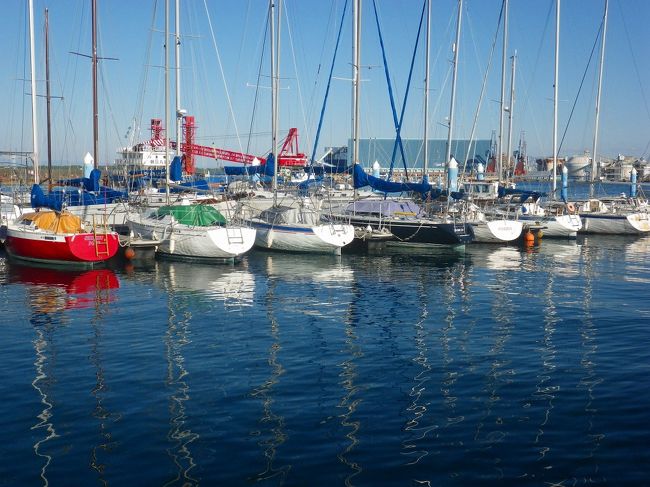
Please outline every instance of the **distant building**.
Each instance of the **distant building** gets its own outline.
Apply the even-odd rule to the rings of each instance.
[[[613,181],[629,181],[632,169],[635,165],[636,158],[629,156],[619,155],[616,159],[608,163],[601,163],[600,174],[603,179]]]
[[[565,161],[564,166],[567,167],[569,178],[573,179],[584,180],[588,180],[591,170],[591,159],[590,154],[586,153],[585,154],[572,156]]]

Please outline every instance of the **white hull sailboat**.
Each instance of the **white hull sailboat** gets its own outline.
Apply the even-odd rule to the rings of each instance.
[[[556,238],[565,238],[572,239],[576,238],[578,233],[582,227],[582,222],[579,215],[563,214],[564,215],[537,217],[521,217],[523,220],[540,227],[545,237]]]
[[[650,215],[646,206],[641,208],[626,207],[622,205],[617,206],[615,202],[610,203],[609,205],[597,199],[591,199],[578,207],[580,215],[584,222],[583,233],[600,234],[638,235],[650,233]]]
[[[157,252],[161,255],[172,258],[187,260],[203,260],[232,261],[250,250],[254,246],[256,230],[250,227],[227,224],[225,218],[215,209],[207,205],[188,205],[163,206],[147,213],[129,215],[128,224],[133,236],[158,242]]]
[[[321,221],[317,211],[304,207],[273,206],[261,213],[259,217],[249,220],[258,233],[255,239],[255,246],[265,249],[295,252],[324,253],[341,254],[341,248],[351,243],[354,238],[354,226],[347,224]]]
[[[583,224],[580,215],[576,213],[568,213],[560,206],[556,205],[545,208],[536,201],[531,201],[520,204],[509,203],[497,209],[494,213],[490,213],[495,219],[505,212],[515,212],[517,221],[523,224],[524,229],[528,228],[542,231],[543,237],[556,238],[573,239],[577,237],[578,232],[583,228]]]
[[[650,233],[650,219],[648,212],[647,201],[636,198],[636,169],[633,168],[630,174],[631,188],[631,200],[616,200],[606,203],[598,199],[593,198],[593,193],[597,172],[597,166],[600,104],[604,63],[608,8],[608,1],[606,0],[603,19],[603,24],[600,61],[599,68],[594,138],[590,176],[590,199],[583,203],[578,203],[578,208],[580,215],[584,222],[583,233],[630,235],[637,235]]]
[[[277,166],[273,169],[273,204],[248,222],[257,230],[255,245],[261,248],[282,251],[316,253],[331,253],[340,254],[342,247],[351,243],[354,238],[354,229],[352,225],[322,221],[320,210],[300,198],[296,203],[278,204]],[[265,164],[276,164],[278,106],[279,44],[279,18],[274,1],[269,1],[269,14],[271,45],[272,119],[272,151]],[[282,4],[281,0],[278,4],[278,11]]]
[[[127,216],[127,223],[133,236],[158,242],[157,253],[166,257],[184,260],[232,261],[252,248],[255,240],[255,230],[247,226],[233,225],[215,208],[208,204],[192,204],[186,199],[179,204],[168,204]],[[165,43],[165,121],[168,121],[169,81],[169,64],[168,47]],[[166,183],[165,200],[169,202],[169,188],[170,170],[168,162],[170,158],[168,138],[164,138]],[[176,69],[176,114],[180,114],[179,86],[180,80],[179,70]],[[178,1],[176,7],[176,36],[179,35]],[[180,141],[180,121],[177,116],[177,141]],[[165,36],[169,39],[168,18],[165,20]],[[179,53],[177,40],[176,65],[179,65]]]
[[[517,217],[526,225],[541,229],[544,237],[557,238],[566,238],[573,239],[577,237],[577,233],[582,229],[583,225],[580,215],[576,213],[566,213],[559,207],[557,214],[550,213],[536,202],[523,204],[519,210],[521,212]]]
[[[583,233],[605,234],[636,235],[647,234],[650,230],[650,216],[646,213],[632,213],[628,214],[581,214],[584,224]]]
[[[505,243],[513,241],[520,237],[523,229],[523,223],[520,221],[501,219],[500,220],[482,221],[468,221],[472,228],[474,235],[473,242],[484,243]]]
[[[479,243],[505,243],[513,241],[520,237],[522,233],[524,224],[517,219],[509,218],[502,215],[487,216],[476,204],[470,203],[466,212],[468,225],[471,225],[474,236],[472,241]]]

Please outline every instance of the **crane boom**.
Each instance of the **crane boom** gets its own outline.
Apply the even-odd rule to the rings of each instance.
[[[191,174],[195,172],[194,156],[213,158],[212,159],[245,164],[265,164],[267,158],[241,152],[201,145],[194,143],[196,128],[193,116],[183,116],[183,134],[184,140],[181,144],[181,151],[184,155],[184,172]],[[278,155],[278,163],[280,167],[304,167],[308,160],[304,153],[299,152],[297,128],[290,128],[289,132]],[[162,125],[160,119],[151,119],[152,138],[148,143],[155,146],[162,146],[165,142]],[[170,147],[176,150],[177,142],[170,140]]]

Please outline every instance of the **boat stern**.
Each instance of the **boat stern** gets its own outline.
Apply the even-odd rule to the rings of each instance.
[[[353,241],[355,233],[353,225],[344,224],[329,223],[327,224],[320,225],[313,227],[313,232],[326,244],[332,246],[332,248],[341,248],[349,244]]]

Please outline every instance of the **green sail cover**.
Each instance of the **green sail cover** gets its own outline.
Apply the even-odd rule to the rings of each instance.
[[[210,205],[172,205],[160,207],[157,212],[159,216],[168,215],[172,215],[176,221],[184,225],[197,226],[205,226],[224,225],[227,223],[226,219],[220,212]]]

